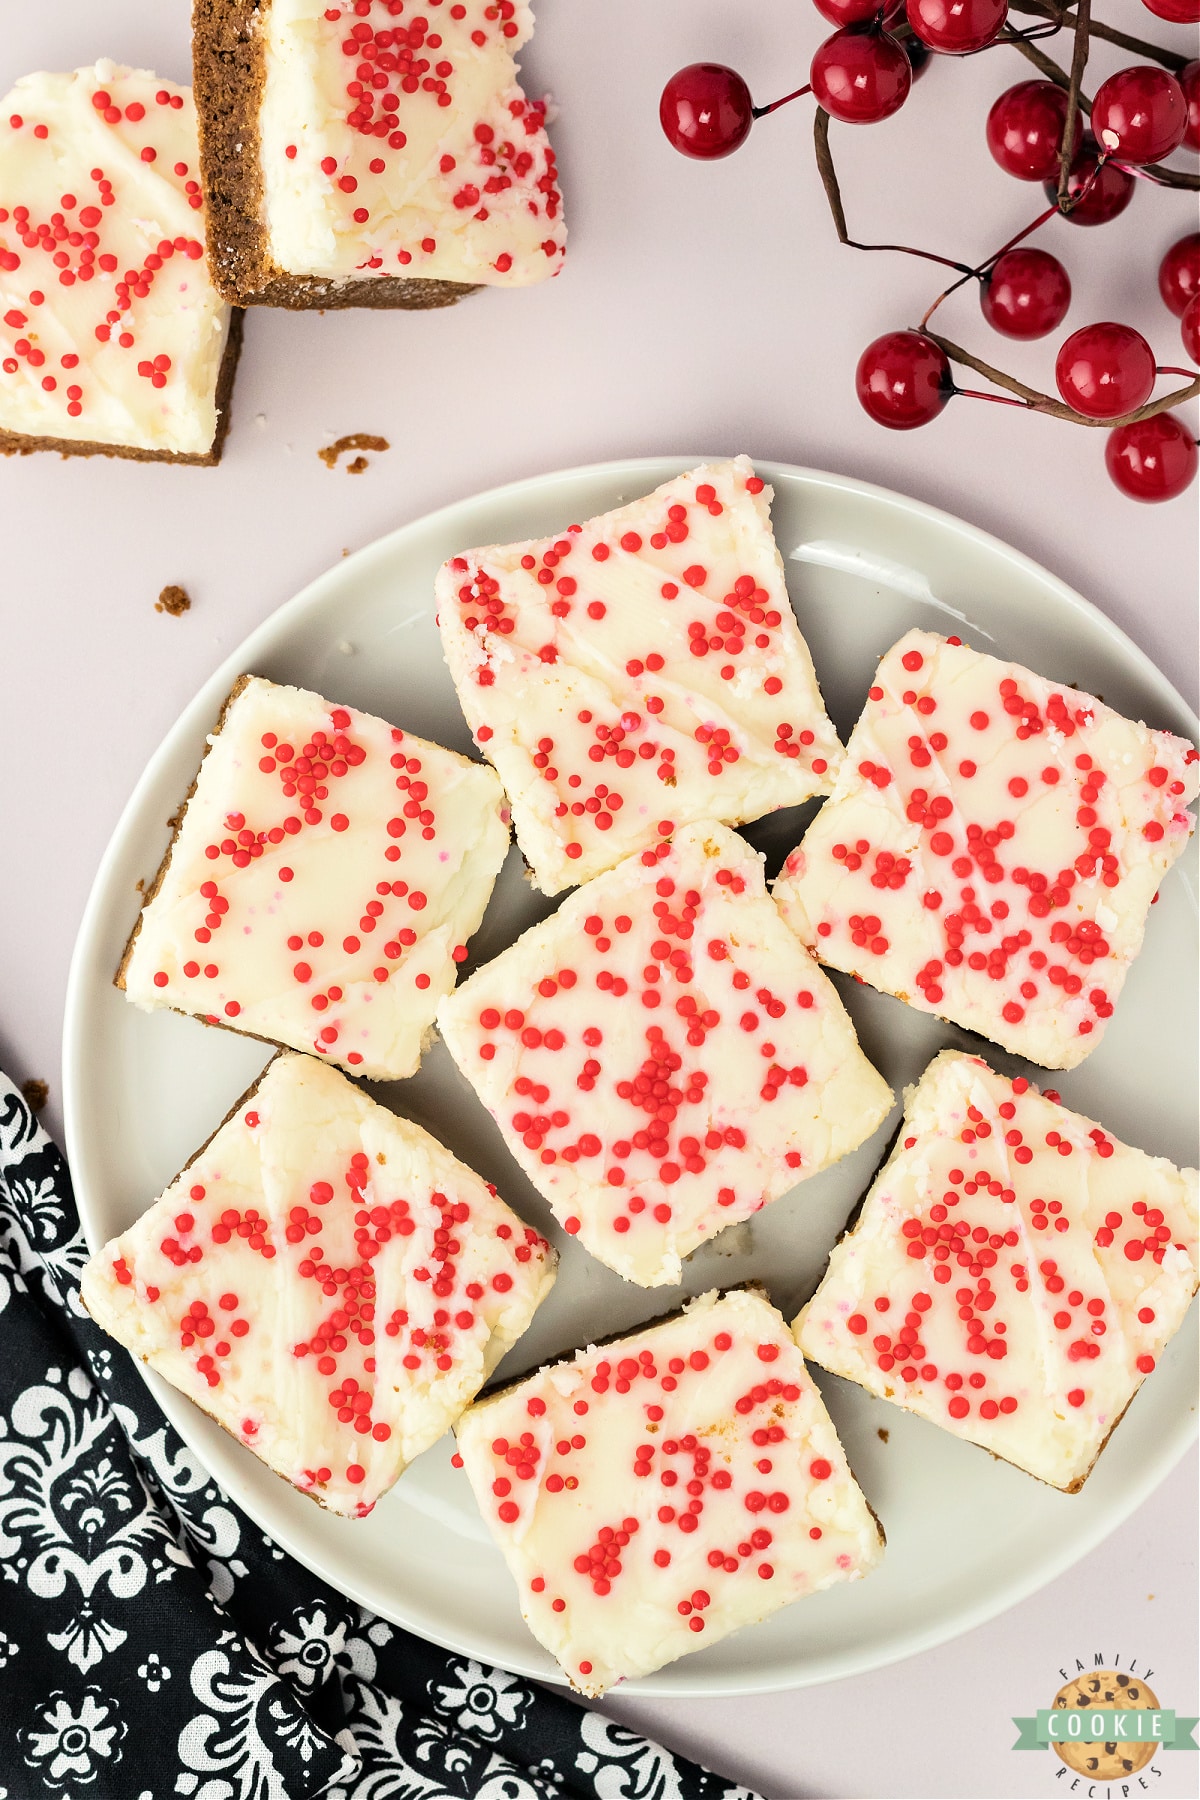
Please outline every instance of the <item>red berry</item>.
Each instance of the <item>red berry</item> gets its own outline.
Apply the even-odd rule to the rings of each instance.
[[[856,372],[856,388],[860,403],[875,422],[894,430],[909,430],[929,422],[938,415],[954,391],[949,361],[939,346],[919,332],[906,330],[888,333],[873,341],[861,355]]]
[[[1200,0],[1143,0],[1143,4],[1156,16],[1170,23],[1181,24],[1192,24],[1200,22]]]
[[[881,10],[883,0],[812,0],[818,12],[832,24],[839,27],[871,21]]]
[[[1083,226],[1094,226],[1109,222],[1123,212],[1129,204],[1135,188],[1135,178],[1112,163],[1106,162],[1097,169],[1099,151],[1094,139],[1086,133],[1072,162],[1068,182],[1068,195],[1073,198],[1086,188],[1086,194],[1064,216],[1072,223]],[[1048,200],[1053,202],[1057,195],[1057,182],[1047,182],[1044,187]]]
[[[1147,64],[1124,69],[1107,79],[1096,92],[1092,105],[1091,128],[1098,141],[1107,151],[1135,164],[1157,163],[1170,154],[1183,140],[1188,118],[1187,104],[1179,83],[1168,71]]]
[[[1184,96],[1187,112],[1187,123],[1182,142],[1189,149],[1200,150],[1200,59],[1189,63],[1180,71],[1177,78]]]
[[[1007,0],[907,0],[907,17],[913,32],[932,50],[949,54],[965,54],[982,48],[997,37],[1006,20],[1008,8]]]
[[[1058,353],[1055,370],[1057,386],[1065,402],[1087,416],[1100,419],[1116,418],[1145,404],[1153,389],[1156,374],[1155,357],[1147,341],[1135,329],[1116,322],[1101,322],[1077,330],[1064,343]]]
[[[1170,311],[1177,316],[1182,316],[1189,302],[1200,290],[1200,232],[1194,232],[1180,239],[1167,250],[1160,264],[1158,276],[1159,291],[1164,302]]]
[[[1050,81],[1029,80],[1017,84],[998,96],[989,113],[986,128],[987,143],[994,160],[1008,173],[1022,180],[1057,180],[1060,148],[1065,124],[1067,97],[1063,90]],[[1077,152],[1083,128],[1077,116],[1072,151]]]
[[[753,108],[749,90],[742,76],[732,69],[715,63],[694,63],[679,70],[665,85],[660,101],[660,122],[669,141],[679,152],[694,158],[709,160],[726,156],[742,145],[753,123]]]
[[[907,98],[912,82],[912,67],[899,41],[881,31],[851,27],[837,32],[819,47],[812,61],[810,78],[815,99],[829,114],[843,122],[858,124],[875,123],[894,114]]]
[[[1180,324],[1181,337],[1185,351],[1191,362],[1200,364],[1200,294],[1190,300],[1183,314]]]
[[[1165,412],[1145,420],[1119,427],[1109,433],[1105,453],[1106,467],[1116,486],[1131,499],[1147,502],[1169,500],[1184,492],[1195,478],[1200,457],[1195,440],[1175,413]]]
[[[1038,249],[1016,248],[999,257],[981,284],[980,301],[984,316],[994,329],[1012,338],[1030,339],[1044,336],[1061,324],[1070,306],[1071,284],[1066,270],[1056,257]]]

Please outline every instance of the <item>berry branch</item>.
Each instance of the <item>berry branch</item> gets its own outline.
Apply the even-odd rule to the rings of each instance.
[[[1074,227],[1101,225],[1123,213],[1141,182],[1196,190],[1200,175],[1164,163],[1180,145],[1200,151],[1200,58],[1188,62],[1094,19],[1090,0],[813,0],[821,14],[839,28],[813,55],[809,83],[767,106],[754,107],[743,77],[722,65],[699,63],[678,72],[663,90],[659,117],[672,144],[689,156],[706,159],[727,155],[744,143],[753,123],[808,92],[814,99],[814,157],[837,237],[847,248],[912,255],[955,273],[925,312],[917,329],[888,331],[865,349],[855,374],[859,401],[875,422],[903,431],[931,422],[952,397],[970,397],[1108,430],[1105,463],[1118,488],[1141,501],[1173,498],[1189,485],[1200,467],[1196,436],[1171,409],[1200,395],[1200,374],[1159,363],[1147,339],[1127,325],[1107,320],[1075,330],[1059,347],[1054,368],[1059,397],[1040,392],[928,328],[932,315],[957,290],[974,281],[985,321],[1003,335],[1024,341],[1046,336],[1063,321],[1071,304],[1071,281],[1060,259],[1026,240],[1057,217]],[[1022,81],[998,96],[987,117],[986,138],[993,158],[1010,176],[1041,184],[1049,205],[976,265],[906,243],[867,243],[851,236],[830,140],[830,119],[857,126],[887,119],[902,106],[933,54],[966,56],[1007,43],[1031,62],[1043,79]],[[1187,359],[1200,365],[1200,231],[1173,244],[1158,268],[1163,302],[1178,319]],[[1150,58],[1107,78],[1090,99],[1082,87],[1092,42],[1100,38]],[[1031,40],[1067,29],[1074,36],[1069,74]],[[1143,0],[1149,11],[1176,22],[1200,18],[1200,0]],[[954,381],[951,364],[975,371],[999,392],[963,388]],[[1188,377],[1187,385],[1159,398],[1152,397],[1157,380],[1170,374]],[[1034,15],[1034,28],[1021,30],[1010,23],[1010,11]]]
[[[1071,76],[1050,57],[1018,34],[1013,33],[1006,27],[1001,40],[1019,51],[1046,77],[1069,94],[1071,87]],[[1175,169],[1161,163],[1154,163],[1144,170],[1126,171],[1152,180],[1158,185],[1190,190],[1200,190],[1200,174],[1190,171]],[[1078,109],[1090,117],[1093,103],[1079,87],[1076,91]],[[1090,36],[1102,36],[1099,24],[1089,21]],[[1172,58],[1182,64],[1183,58]],[[1064,144],[1068,136],[1064,132]]]
[[[1029,387],[1014,377],[997,369],[956,344],[932,331],[926,330],[924,334],[952,361],[970,369],[1018,398],[1028,409],[1079,425],[1115,429],[1150,419],[1200,395],[1200,375],[1193,379],[1184,387],[1129,412],[1110,418],[1088,417],[1054,398]]]
[[[1051,205],[983,262],[974,267],[904,245],[863,243],[850,237],[839,182],[829,142],[829,115],[817,107],[814,122],[814,143],[817,164],[840,243],[856,249],[897,251],[941,263],[961,271],[961,280],[952,284],[930,305],[918,330],[954,362],[970,369],[1015,396],[1028,408],[1075,424],[1113,429],[1150,419],[1200,395],[1200,375],[1185,387],[1115,416],[1093,417],[1032,388],[927,328],[928,320],[939,305],[969,279],[981,279],[1006,254],[1060,210],[1059,204]],[[1095,169],[1069,205],[1085,198],[1099,171]],[[973,398],[993,398],[974,393]],[[1162,370],[1173,374],[1186,371]]]

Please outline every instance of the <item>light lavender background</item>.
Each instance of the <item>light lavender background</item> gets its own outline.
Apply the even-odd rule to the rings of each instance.
[[[215,472],[43,457],[0,464],[0,716],[7,774],[0,805],[0,1062],[14,1077],[50,1080],[49,1126],[57,1131],[60,1024],[70,948],[96,863],[139,771],[184,702],[250,628],[344,552],[438,505],[495,483],[565,465],[693,447],[801,462],[875,480],[943,506],[1039,558],[1118,621],[1196,704],[1197,489],[1166,507],[1138,507],[1115,494],[1102,470],[1103,434],[961,400],[924,432],[897,437],[873,427],[853,401],[852,368],[863,345],[882,330],[914,323],[942,283],[931,264],[838,249],[812,163],[808,102],[760,123],[738,157],[704,168],[675,156],[657,129],[657,94],[674,68],[701,57],[735,63],[760,101],[798,85],[826,25],[804,0],[539,0],[539,33],[524,62],[532,91],[551,90],[563,113],[555,127],[572,236],[565,274],[538,290],[487,295],[431,315],[251,315],[225,460]],[[613,1695],[610,1712],[779,1800],[813,1796],[1024,1796],[1070,1791],[1051,1752],[1012,1755],[1010,1715],[1049,1704],[1062,1667],[1100,1651],[1152,1667],[1163,1704],[1197,1711],[1194,1457],[1111,1540],[1037,1597],[956,1642],[865,1678],[758,1700],[645,1701]],[[933,66],[897,118],[871,130],[833,129],[851,230],[977,260],[1033,216],[1041,190],[1009,181],[991,164],[982,135],[987,105],[1028,67],[1006,49]],[[1038,239],[1064,256],[1076,290],[1069,326],[1113,316],[1143,329],[1164,363],[1182,360],[1177,328],[1156,295],[1160,253],[1195,222],[1195,206],[1142,184],[1128,213],[1101,231],[1056,224]],[[0,0],[0,90],[32,68],[68,68],[106,55],[188,79],[188,0],[64,0],[31,8]],[[1044,388],[1052,386],[1053,344],[1011,347],[990,333],[967,289],[940,314],[943,331]],[[325,470],[315,450],[350,430],[385,434],[394,448],[359,479]],[[1101,15],[1193,52],[1197,34],[1160,25],[1134,0],[1098,0]],[[1146,1779],[1159,1796],[1194,1793],[1195,1758],[1159,1754]],[[183,583],[195,604],[181,621],[153,612],[161,586]]]

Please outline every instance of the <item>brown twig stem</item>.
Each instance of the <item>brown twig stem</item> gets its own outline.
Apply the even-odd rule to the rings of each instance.
[[[1186,64],[1190,58],[1094,20],[1090,27],[1092,35],[1138,55],[1154,61],[1177,74]],[[1048,19],[1061,26],[1068,28],[1076,24],[1076,15],[1069,6],[1058,5],[1052,0],[1009,0],[1011,10]]]
[[[940,304],[973,277],[981,277],[1008,251],[1020,243],[1059,212],[1055,203],[1044,210],[1031,222],[1012,237],[995,252],[944,290],[929,307],[922,318],[920,329],[924,330],[929,319]],[[1093,171],[1085,187],[1085,191],[1096,178],[1098,171]]]
[[[1059,174],[1057,192],[1059,210],[1065,212],[1070,209],[1069,182],[1075,132],[1079,111],[1080,94],[1089,51],[1090,0],[1078,0],[1075,23],[1075,35],[1067,97],[1066,111],[1059,157]]]
[[[1064,89],[1069,88],[1070,79],[1067,73],[1051,58],[1027,40],[1011,33],[1006,29],[1001,39],[1025,56],[1042,75]],[[1090,113],[1090,101],[1082,93],[1078,99],[1081,110]]]
[[[1175,170],[1163,164],[1135,165],[1124,163],[1112,157],[1108,159],[1130,176],[1149,181],[1155,185],[1181,189],[1200,190],[1200,174],[1190,171]]]
[[[960,261],[902,244],[886,243],[868,243],[853,239],[848,232],[840,188],[829,145],[829,114],[818,105],[814,119],[814,142],[816,162],[839,240],[843,245],[865,251],[887,251],[912,255],[959,271],[966,280],[974,273],[970,266]]]
[[[1009,393],[1016,395],[1029,409],[1080,425],[1110,429],[1152,417],[1200,395],[1200,376],[1193,379],[1187,386],[1117,418],[1105,419],[1089,418],[1054,398],[1029,387],[1016,378],[1001,371],[949,340],[931,331],[925,334],[940,347],[950,360],[970,369]]]

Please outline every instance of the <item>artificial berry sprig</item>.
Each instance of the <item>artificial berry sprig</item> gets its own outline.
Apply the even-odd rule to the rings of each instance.
[[[664,88],[659,114],[669,140],[686,155],[708,159],[729,154],[744,142],[755,120],[810,92],[815,98],[814,143],[817,166],[840,242],[858,250],[901,252],[940,264],[958,275],[929,306],[918,329],[889,332],[866,348],[855,372],[859,400],[877,423],[908,430],[933,420],[954,395],[1011,405],[1110,431],[1105,464],[1117,487],[1135,499],[1167,499],[1182,491],[1197,474],[1197,441],[1170,409],[1200,393],[1200,375],[1158,363],[1143,335],[1113,320],[1076,330],[1060,348],[1055,364],[1059,398],[1035,390],[929,329],[929,319],[944,300],[969,281],[977,281],[983,317],[1000,333],[1021,340],[1045,336],[1062,324],[1071,303],[1070,278],[1060,259],[1023,241],[1056,215],[1080,227],[1106,223],[1130,205],[1138,178],[1173,187],[1200,188],[1200,175],[1165,165],[1178,147],[1200,148],[1200,65],[1092,18],[1089,0],[886,0],[813,0],[819,12],[839,28],[813,56],[809,83],[767,106],[755,107],[743,77],[720,64],[692,64]],[[1033,62],[1044,79],[1021,82],[998,97],[987,118],[987,141],[996,163],[1018,179],[1042,182],[1049,205],[981,264],[968,263],[911,245],[865,243],[850,236],[829,141],[830,116],[859,125],[889,117],[902,106],[930,54],[973,55],[1007,42]],[[1169,250],[1158,277],[1164,301],[1180,318],[1186,355],[1200,362],[1200,233]],[[1115,73],[1089,99],[1081,85],[1094,36],[1152,59]],[[1074,33],[1070,73],[1052,61],[1033,40],[1069,28]],[[1149,10],[1177,22],[1200,19],[1200,0],[1143,0]],[[1003,392],[962,388],[952,378],[951,362],[973,370]],[[1188,385],[1155,400],[1151,393],[1159,375],[1189,376]],[[1009,20],[1009,9],[1036,16],[1041,26],[1019,31]]]

